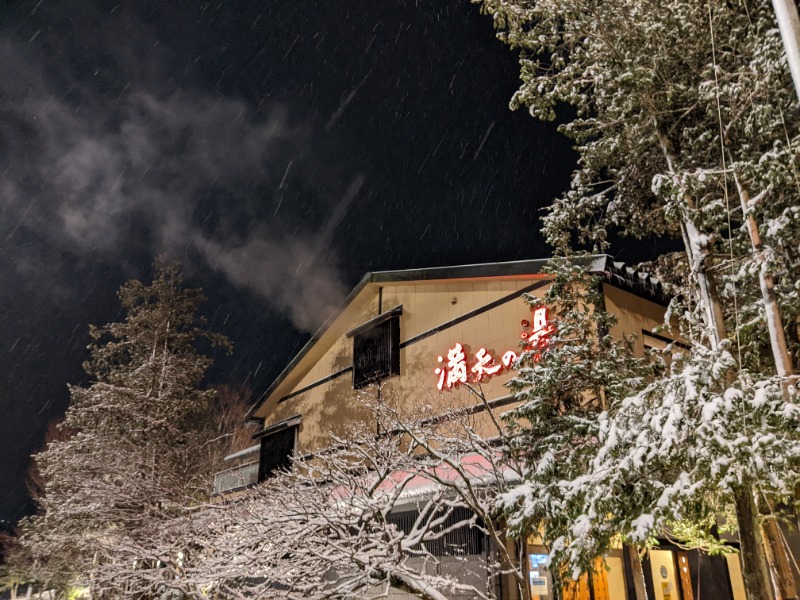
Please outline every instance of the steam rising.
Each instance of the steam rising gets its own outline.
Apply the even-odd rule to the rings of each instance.
[[[293,122],[285,106],[275,102],[257,109],[241,99],[197,90],[169,90],[153,78],[127,83],[116,98],[87,93],[84,86],[104,85],[102,81],[67,85],[71,76],[68,64],[58,76],[44,71],[28,46],[7,36],[0,38],[0,206],[0,242],[15,249],[27,239],[50,252],[50,266],[33,265],[21,253],[14,269],[36,269],[65,289],[70,285],[58,268],[58,257],[65,254],[118,264],[133,247],[140,252],[144,243],[152,255],[164,252],[217,269],[234,284],[260,294],[275,309],[289,316],[297,327],[313,331],[345,295],[330,244],[334,231],[358,193],[364,179],[359,174],[348,181],[326,171],[324,161],[315,155],[313,126]],[[116,49],[120,65],[131,63],[128,48]],[[296,213],[299,205],[311,207],[302,221]]]

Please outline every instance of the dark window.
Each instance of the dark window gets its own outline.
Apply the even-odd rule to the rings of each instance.
[[[433,556],[454,556],[477,555],[484,553],[484,547],[485,533],[480,529],[481,523],[479,519],[476,527],[464,526],[449,532],[438,539],[424,542],[425,549]],[[406,534],[410,533],[419,514],[417,511],[390,514],[387,520]],[[446,520],[434,531],[448,528],[459,522],[469,519],[473,514],[468,508],[456,508]]]
[[[279,470],[289,469],[291,466],[291,459],[294,453],[297,425],[290,426],[265,436],[261,438],[261,444],[259,462],[258,482],[260,482],[268,478],[274,473]]]
[[[400,374],[400,336],[399,315],[394,315],[353,335],[353,389],[359,389],[390,376]]]

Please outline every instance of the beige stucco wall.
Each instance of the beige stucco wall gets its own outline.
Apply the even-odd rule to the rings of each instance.
[[[530,319],[530,311],[522,298],[517,298],[401,349],[401,375],[385,381],[380,390],[383,398],[406,407],[414,405],[474,404],[476,399],[463,389],[456,389],[440,394],[436,388],[437,377],[434,373],[438,355],[446,356],[447,350],[459,341],[468,352],[468,365],[474,362],[472,354],[483,346],[498,360],[504,351],[518,349],[521,319]],[[398,305],[403,305],[403,314],[400,321],[401,343],[442,324],[525,288],[538,280],[532,278],[507,281],[486,281],[439,283],[431,282],[383,285],[382,309],[387,310]],[[358,400],[357,394],[377,394],[377,386],[370,386],[359,392],[352,390],[352,375],[348,373],[280,403],[272,402],[266,415],[266,426],[300,413],[303,418],[298,437],[298,452],[307,452],[328,444],[329,432],[341,435],[346,432],[348,424],[368,418],[368,412]],[[317,363],[294,385],[283,391],[284,397],[352,364],[352,340],[342,334]],[[368,301],[361,300],[362,308],[351,315],[347,329],[353,328],[378,314],[378,292],[376,288],[362,292],[370,296]],[[507,395],[507,391],[502,385],[511,374],[500,374],[481,386],[488,400]],[[541,295],[547,288],[541,288],[534,293]]]
[[[475,351],[484,346],[498,362],[506,350],[520,351],[519,345],[522,319],[531,319],[530,308],[521,296],[407,346],[401,350],[400,375],[384,381],[379,391],[383,399],[404,408],[419,407],[433,415],[453,406],[474,405],[478,400],[463,386],[440,393],[436,388],[437,356],[444,356],[458,342],[465,347],[469,367],[473,365]],[[376,396],[379,392],[374,385],[357,392],[352,389],[352,373],[347,373],[279,403],[279,398],[296,392],[352,364],[352,341],[343,333],[378,315],[378,286],[364,289],[344,315],[346,322],[336,325],[341,333],[326,352],[293,384],[283,389],[259,411],[265,417],[267,426],[298,414],[302,416],[298,437],[298,452],[305,453],[329,444],[330,434],[345,435],[350,424],[358,422],[369,423],[369,412],[359,400],[359,395]],[[523,289],[542,279],[530,277],[511,280],[495,281],[488,280],[391,284],[383,285],[381,308],[385,311],[399,305],[403,306],[400,328],[401,343],[443,324]],[[616,288],[606,286],[606,306],[620,320],[612,334],[633,333],[638,334],[659,324],[664,308]],[[483,382],[479,387],[488,401],[508,396],[508,391],[503,385],[511,376],[510,370]],[[539,298],[546,292],[547,284],[532,292]],[[642,352],[640,340],[635,351]]]
[[[663,324],[665,308],[653,302],[641,298],[634,294],[609,285],[603,285],[606,305],[606,310],[615,315],[618,322],[611,332],[613,336],[618,338],[624,335],[634,334],[636,338],[634,345],[634,350],[637,356],[643,356],[644,348],[641,331],[650,332],[657,327]],[[668,331],[662,335],[669,336]]]

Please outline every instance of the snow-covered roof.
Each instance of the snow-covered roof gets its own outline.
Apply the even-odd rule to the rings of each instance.
[[[455,460],[458,464],[454,467],[443,462],[436,466],[425,465],[414,471],[395,471],[375,488],[375,493],[393,494],[402,486],[402,491],[397,497],[399,501],[409,501],[424,498],[443,486],[462,485],[469,483],[477,486],[488,485],[500,478],[510,481],[519,479],[519,472],[510,466],[501,464],[499,460],[502,453],[498,448],[494,464],[489,458],[478,453],[468,453]],[[331,497],[336,499],[347,497],[353,492],[344,486],[339,486],[331,491]]]
[[[665,287],[658,279],[646,272],[629,266],[622,262],[614,261],[609,257],[605,257],[608,259],[603,270],[606,281],[610,284],[619,287],[658,304],[665,306],[669,303],[669,296]]]
[[[254,445],[234,453],[225,456],[223,460],[230,461],[257,453],[260,449],[260,445]]]

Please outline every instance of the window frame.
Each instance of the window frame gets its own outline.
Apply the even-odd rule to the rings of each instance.
[[[259,439],[258,469],[257,480],[258,484],[268,479],[274,475],[277,471],[291,467],[292,459],[296,454],[297,450],[299,427],[301,423],[301,419],[300,415],[296,415],[290,418],[274,424],[253,435],[253,439]],[[286,457],[282,457],[274,463],[269,470],[266,470],[264,463],[264,457],[267,450],[266,446],[271,442],[275,442],[279,435],[289,433],[293,436],[291,447]]]
[[[353,339],[352,374],[352,389],[361,389],[384,379],[400,374],[400,317],[402,313],[402,304],[387,311],[349,331],[346,336]],[[359,363],[363,354],[370,352],[379,358],[372,357],[376,362],[380,359],[380,364],[375,365],[370,373],[370,367]]]

